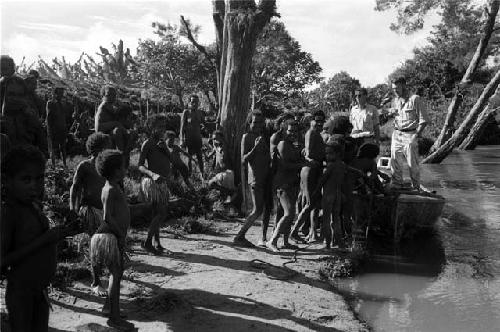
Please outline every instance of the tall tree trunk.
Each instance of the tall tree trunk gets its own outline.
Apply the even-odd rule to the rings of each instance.
[[[483,29],[482,36],[472,59],[467,69],[460,82],[459,86],[463,87],[471,83],[473,75],[479,66],[484,55],[490,39],[495,27],[495,20],[499,10],[500,4],[500,0],[489,0],[489,7],[487,10],[487,18]],[[462,102],[462,100],[460,88],[457,89],[448,108],[445,122],[442,129],[431,150],[431,152],[438,150],[452,135],[457,113]]]
[[[481,95],[460,126],[450,139],[446,143],[442,145],[435,151],[425,158],[422,162],[425,163],[439,163],[457,146],[462,142],[470,131],[481,111],[483,111],[490,99],[494,94],[500,83],[500,69],[486,86]]]
[[[500,89],[498,86],[495,95],[491,97],[489,103],[483,111],[482,111],[467,137],[464,140],[459,146],[460,149],[469,150],[473,150],[477,145],[487,125],[490,118],[494,116],[495,112],[500,111]]]
[[[250,105],[250,92],[252,57],[255,51],[257,37],[264,27],[275,14],[275,0],[260,0],[258,7],[253,0],[228,0],[224,18],[224,24],[221,54],[219,105],[220,111],[220,126],[226,138],[229,154],[234,157],[234,167],[235,174],[239,174],[240,166],[240,142],[243,134],[245,122]]]

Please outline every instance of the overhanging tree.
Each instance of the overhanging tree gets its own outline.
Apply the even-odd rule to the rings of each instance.
[[[488,84],[481,95],[460,126],[447,141],[423,160],[424,163],[430,162],[433,163],[440,163],[456,146],[460,145],[467,136],[474,125],[478,117],[488,104],[490,99],[494,94],[500,83],[500,70],[498,70],[496,74]],[[480,126],[475,129],[480,131],[481,127]]]
[[[433,147],[434,150],[440,147],[450,138],[454,131],[454,124],[463,99],[463,94],[467,92],[472,83],[478,81],[478,69],[483,68],[487,57],[498,51],[499,29],[495,26],[500,0],[488,0],[487,5],[482,10],[478,3],[465,0],[413,0],[409,1],[389,0],[377,0],[377,10],[396,9],[398,13],[397,22],[391,25],[391,29],[399,32],[410,33],[422,28],[426,14],[432,10],[436,10],[441,17],[441,23],[434,28],[433,35],[429,40],[431,42],[430,51],[435,50],[442,53],[438,57],[444,58],[461,71],[460,67],[464,67],[462,79],[458,83],[447,111],[445,122]],[[468,47],[471,51],[475,48],[471,42],[475,42],[476,47],[474,52],[463,53]],[[429,162],[435,162],[431,159],[425,159]]]

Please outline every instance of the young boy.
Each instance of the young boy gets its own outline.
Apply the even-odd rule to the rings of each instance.
[[[306,209],[302,209],[290,235],[292,239],[299,243],[303,241],[298,234],[299,229],[304,223],[308,216],[310,219],[310,224],[309,233],[307,240],[312,243],[317,241],[316,230],[316,222],[318,218],[320,204],[312,204],[311,195],[316,186],[322,171],[323,162],[325,158],[325,144],[321,135],[321,131],[326,117],[322,111],[317,111],[311,119],[309,129],[305,135],[305,158],[308,163],[303,167],[300,174],[301,180],[300,185],[301,187],[303,206],[310,206]]]
[[[319,181],[313,197],[318,197],[322,187],[323,190],[322,202],[323,216],[322,231],[326,249],[330,249],[332,244],[332,230],[335,239],[334,243],[338,244],[339,248],[345,248],[345,244],[341,224],[340,215],[342,194],[341,189],[345,177],[348,172],[353,172],[363,177],[363,173],[346,165],[342,160],[344,147],[337,142],[331,142],[326,145],[326,157],[327,165]]]
[[[177,177],[179,173],[190,190],[194,191],[194,188],[189,179],[189,171],[187,166],[185,165],[180,156],[182,154],[190,159],[193,157],[183,150],[177,145],[175,143],[176,135],[174,131],[167,131],[167,147],[169,151],[171,158],[172,165],[174,168],[174,173]]]
[[[81,162],[77,167],[70,190],[70,209],[81,216],[86,225],[88,235],[92,236],[100,225],[103,219],[101,195],[106,180],[97,173],[96,166],[96,159],[99,153],[111,146],[111,142],[108,135],[101,133],[94,133],[88,137],[86,144],[87,151],[90,155],[90,158]],[[91,285],[92,292],[99,296],[105,296],[106,292],[101,285],[97,267],[92,266],[92,271],[93,281]]]
[[[283,215],[276,225],[271,238],[266,244],[267,248],[274,252],[278,252],[277,242],[280,235],[284,234],[284,241],[283,248],[290,249],[297,249],[298,247],[293,245],[288,242],[288,238],[290,234],[291,224],[295,216],[295,206],[299,189],[299,171],[304,165],[302,158],[300,149],[294,144],[298,138],[299,132],[298,124],[293,120],[288,120],[286,124],[286,132],[283,140],[277,145],[278,159],[277,171],[274,178],[274,182],[278,199],[280,204],[283,209]]]
[[[252,211],[233,241],[234,244],[246,247],[253,247],[253,244],[245,238],[245,234],[259,216],[264,212],[262,223],[262,238],[258,246],[265,246],[268,226],[270,217],[270,205],[266,204],[266,200],[271,199],[270,194],[266,187],[269,179],[270,165],[270,161],[271,157],[268,143],[263,131],[264,129],[265,120],[260,110],[253,110],[252,115],[249,132],[243,135],[241,145],[241,152],[242,168],[248,163],[248,174],[247,181],[251,189],[253,207]]]
[[[66,166],[66,143],[68,132],[67,121],[66,117],[67,117],[65,109],[62,103],[62,99],[64,94],[64,88],[60,87],[56,87],[53,92],[52,99],[47,102],[46,108],[47,116],[46,120],[47,126],[48,141],[50,149],[50,153],[53,167],[55,167],[56,159],[56,155],[58,158],[62,154],[62,161],[65,168]]]
[[[43,214],[39,201],[43,196],[44,188],[45,158],[39,150],[32,146],[16,146],[2,159],[2,190],[5,195],[2,203],[0,224],[1,228],[1,270],[7,274],[6,304],[9,314],[9,321],[12,331],[48,331],[49,309],[49,301],[47,293],[47,287],[55,274],[56,268],[56,242],[63,237],[76,234],[70,225],[57,226],[49,230],[49,221]]]
[[[171,169],[171,156],[164,140],[167,120],[165,116],[160,114],[156,114],[148,118],[147,127],[149,130],[150,136],[142,145],[138,163],[139,169],[144,176],[141,182],[141,187],[142,193],[147,201],[153,203],[153,218],[149,227],[147,238],[143,243],[143,248],[152,254],[157,255],[165,250],[160,243],[159,230],[161,222],[166,219],[167,209],[170,193],[168,187],[167,182]],[[153,246],[153,236],[156,242],[156,246]]]
[[[109,314],[108,325],[115,328],[129,330],[135,327],[133,324],[124,320],[120,316],[119,302],[120,290],[120,284],[124,268],[125,241],[130,223],[130,213],[126,198],[120,186],[126,173],[123,155],[119,150],[105,150],[97,156],[96,167],[98,174],[107,180],[102,190],[101,198],[103,207],[103,221],[98,229],[91,239],[90,250],[91,265],[99,268],[104,265],[110,272],[108,291],[108,295],[102,310],[104,314]]]

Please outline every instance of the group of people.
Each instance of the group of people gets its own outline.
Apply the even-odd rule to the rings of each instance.
[[[417,140],[428,122],[425,106],[419,95],[410,95],[403,77],[392,82],[392,88],[395,96],[390,107],[383,111],[395,116],[391,145],[391,163],[392,179],[378,171],[376,160],[379,154],[380,130],[378,109],[367,103],[367,90],[359,87],[355,92],[356,104],[351,110],[349,119],[341,117],[326,121],[324,112],[317,111],[310,118],[309,127],[303,136],[299,129],[299,124],[293,118],[283,122],[279,129],[271,135],[265,132],[265,118],[259,110],[252,111],[249,131],[243,135],[241,146],[241,159],[243,167],[248,167],[247,177],[253,204],[253,209],[233,241],[237,246],[254,247],[244,236],[252,224],[262,215],[262,237],[258,244],[278,252],[278,238],[283,237],[282,248],[297,249],[297,244],[323,240],[326,250],[335,245],[341,248],[347,247],[345,239],[351,237],[355,247],[357,238],[361,240],[367,217],[363,206],[354,206],[353,191],[364,192],[366,186],[371,193],[384,193],[387,188],[401,188],[403,184],[402,166],[405,159],[409,167],[412,185],[415,190],[420,190]],[[267,231],[274,200],[276,196],[276,221],[271,237],[267,241]],[[385,189],[382,185],[382,181],[391,182]],[[322,219],[317,217],[322,210]],[[301,229],[306,238],[300,236]],[[319,227],[320,235],[316,234]]]
[[[64,138],[60,103],[62,90],[54,88],[54,98],[46,104],[47,134],[35,137],[25,134],[26,122],[34,121],[36,130],[41,130],[29,113],[33,111],[26,102],[26,85],[2,59],[2,121],[6,118],[15,129],[15,135],[2,132],[2,157],[1,262],[2,274],[7,276],[6,302],[13,331],[47,331],[49,310],[47,287],[54,275],[56,266],[55,243],[66,236],[81,232],[81,219],[90,238],[90,257],[93,277],[91,288],[93,292],[107,298],[101,311],[109,317],[108,324],[121,329],[130,329],[134,325],[124,319],[119,307],[120,283],[128,257],[126,253],[126,237],[131,218],[123,184],[129,163],[129,155],[135,139],[130,130],[130,112],[116,107],[116,89],[108,85],[102,89],[103,100],[95,115],[95,132],[88,137],[86,144],[89,157],[77,166],[70,191],[70,214],[62,225],[51,229],[40,203],[43,198],[46,161],[41,136],[48,138],[53,165],[60,150],[65,166]],[[253,208],[234,239],[234,245],[254,247],[245,237],[252,224],[263,214],[261,245],[275,252],[281,249],[297,249],[296,243],[323,241],[326,249],[347,247],[345,235],[362,229],[363,221],[355,216],[353,193],[360,184],[368,186],[371,192],[384,192],[376,165],[380,134],[377,110],[366,103],[366,89],[357,89],[357,106],[351,111],[351,118],[340,117],[327,121],[324,112],[314,112],[304,135],[300,130],[299,125],[293,118],[280,122],[274,132],[269,130],[264,115],[257,109],[251,110],[247,131],[241,139],[241,158],[244,181],[250,188]],[[143,247],[147,252],[157,255],[167,250],[160,244],[159,227],[166,220],[172,175],[181,175],[187,187],[194,191],[190,178],[195,155],[202,176],[204,171],[201,130],[203,116],[197,95],[192,95],[182,117],[178,146],[176,133],[168,130],[166,117],[160,114],[152,115],[147,121],[147,137],[140,148],[138,168],[142,175],[141,190],[144,200],[151,203],[153,215]],[[401,162],[405,158],[409,164],[413,186],[418,189],[419,181],[416,141],[426,124],[426,113],[418,96],[409,96],[403,79],[393,83],[395,95],[392,109],[396,116],[391,151],[393,170],[392,182],[394,186],[402,185]],[[216,176],[208,182],[233,198],[237,191],[233,163],[222,131],[214,131],[211,142]],[[100,279],[102,267],[106,267],[110,274],[108,290],[102,288]],[[270,217],[276,200],[276,221],[271,236],[267,238]],[[188,157],[188,166],[182,160],[181,155]],[[306,239],[301,238],[300,231],[307,233]],[[283,238],[283,245],[278,247],[279,238]]]

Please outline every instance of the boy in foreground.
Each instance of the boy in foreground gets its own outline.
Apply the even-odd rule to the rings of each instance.
[[[12,331],[23,332],[43,332],[48,331],[49,310],[49,300],[47,292],[47,287],[55,275],[56,267],[56,242],[66,236],[77,234],[79,230],[70,224],[66,224],[49,229],[49,223],[47,218],[43,213],[40,203],[44,190],[45,157],[38,149],[32,146],[16,146],[3,158],[1,167],[3,192],[0,224],[1,228],[1,266],[2,274],[7,274],[6,304],[9,314],[9,321]]]
[[[103,221],[103,217],[101,195],[106,180],[98,174],[96,168],[96,159],[99,153],[111,146],[110,136],[102,133],[94,133],[88,137],[86,144],[87,150],[91,157],[83,161],[77,166],[70,191],[70,209],[81,216],[85,224],[87,233],[91,237]],[[99,296],[105,296],[106,292],[101,286],[97,267],[92,266],[92,271],[93,281],[91,285],[91,289],[93,293]]]
[[[119,301],[120,293],[120,284],[124,269],[125,241],[130,223],[130,213],[126,198],[120,186],[126,172],[123,154],[117,150],[106,150],[97,156],[96,164],[97,172],[107,180],[102,190],[101,198],[103,207],[103,222],[91,239],[90,252],[91,263],[98,268],[104,266],[110,271],[108,290],[108,294],[102,312],[110,316],[106,324],[117,329],[130,330],[135,327],[133,324],[124,320],[120,315]]]

